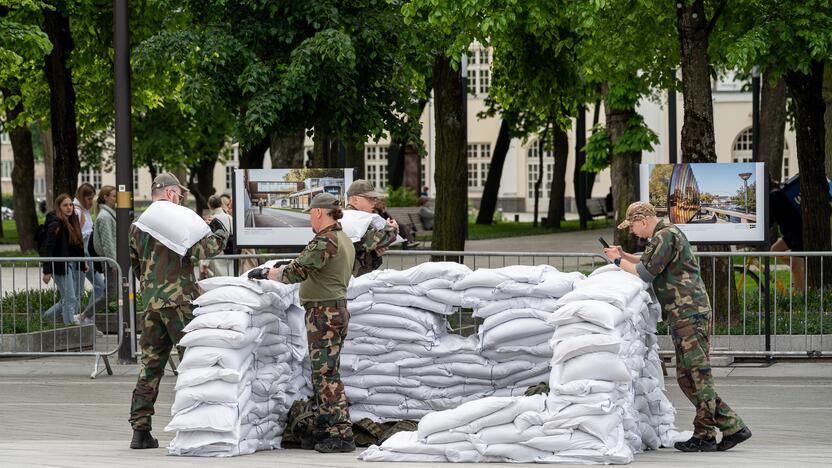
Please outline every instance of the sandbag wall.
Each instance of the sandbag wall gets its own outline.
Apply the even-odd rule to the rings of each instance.
[[[177,455],[226,457],[279,448],[289,408],[294,400],[311,394],[304,311],[297,306],[297,287],[273,282],[255,282],[235,277],[216,277],[199,283],[206,292],[195,301],[194,319],[185,327],[186,334],[180,343],[186,350],[179,368],[171,421],[164,430],[178,432],[169,447],[169,453]]]
[[[639,279],[614,267],[603,267],[584,280],[576,282],[573,289],[558,300],[555,309],[542,318],[552,327],[547,341],[551,351],[550,393],[546,395],[510,397],[490,397],[468,402],[454,409],[425,415],[419,423],[418,431],[397,433],[380,446],[371,447],[359,456],[366,461],[596,463],[603,464],[629,463],[640,450],[668,444],[680,436],[672,429],[673,410],[662,393],[660,383],[653,386],[657,377],[650,336],[654,333],[657,311]]]

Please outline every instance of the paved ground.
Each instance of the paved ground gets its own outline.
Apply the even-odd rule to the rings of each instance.
[[[89,468],[109,466],[148,467],[215,466],[316,467],[389,466],[393,464],[369,464],[356,460],[356,454],[326,455],[297,450],[277,451],[230,459],[192,459],[167,456],[165,449],[134,451],[127,449],[131,432],[126,420],[130,397],[137,370],[136,366],[115,366],[116,375],[90,380],[87,376],[93,361],[88,358],[0,360],[0,466],[25,466],[80,467]],[[716,369],[717,385],[721,395],[742,415],[755,434],[749,442],[727,453],[709,454],[684,454],[670,449],[638,455],[632,466],[691,467],[712,466],[756,466],[760,467],[829,466],[832,462],[832,423],[832,363],[780,363],[768,367],[752,364]],[[164,414],[172,402],[174,377],[166,376],[158,402],[159,415],[155,419],[156,434],[165,446],[173,436],[160,430],[170,419]],[[691,409],[671,377],[668,381],[669,396],[678,409],[677,424],[685,429],[693,417]],[[408,468],[428,465],[404,464]]]

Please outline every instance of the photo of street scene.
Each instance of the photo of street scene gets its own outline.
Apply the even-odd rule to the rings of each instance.
[[[293,245],[307,242],[311,225],[308,213],[303,213],[315,195],[324,192],[334,195],[341,201],[342,206],[346,205],[346,189],[352,182],[352,169],[312,168],[300,169],[254,169],[236,170],[235,175],[235,225],[238,229],[238,245]]]
[[[757,243],[765,241],[765,192],[757,190],[758,185],[764,183],[757,176],[765,174],[764,163],[697,163],[693,164],[640,164],[640,199],[653,203],[659,217],[665,217],[682,230],[691,242],[714,242]]]
[[[657,209],[659,216],[666,216],[675,224],[726,223],[756,223],[756,169],[753,163],[726,164],[669,164],[653,165],[649,178],[649,200]]]

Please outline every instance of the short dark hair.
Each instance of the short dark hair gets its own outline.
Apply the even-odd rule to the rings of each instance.
[[[211,195],[208,199],[207,203],[209,208],[211,209],[215,209],[220,208],[223,206],[222,198],[219,196],[215,195]]]

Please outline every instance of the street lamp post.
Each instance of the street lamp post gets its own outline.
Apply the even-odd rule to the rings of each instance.
[[[748,185],[747,180],[751,177],[752,173],[740,173],[739,176],[743,181],[744,185],[745,203],[745,213],[747,214],[749,213],[748,202]]]

